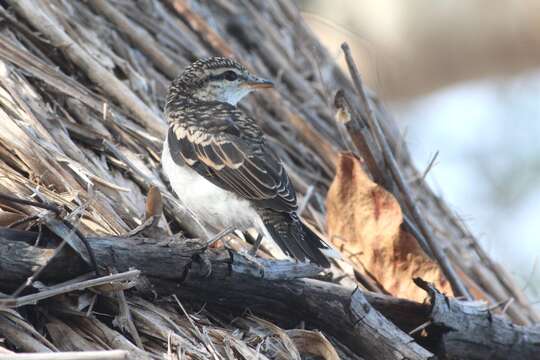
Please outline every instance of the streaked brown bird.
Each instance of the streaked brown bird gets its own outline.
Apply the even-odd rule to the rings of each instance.
[[[297,201],[295,192],[281,161],[265,143],[263,133],[254,120],[235,105],[253,90],[273,87],[271,82],[250,74],[244,66],[230,58],[214,57],[196,61],[174,80],[169,89],[165,109],[165,114],[170,124],[162,155],[162,165],[174,191],[187,207],[206,223],[215,229],[221,229],[232,226],[240,230],[255,227],[259,233],[278,244],[284,253],[300,261],[308,260],[324,267],[330,267],[325,253],[335,251],[302,223],[297,214]]]

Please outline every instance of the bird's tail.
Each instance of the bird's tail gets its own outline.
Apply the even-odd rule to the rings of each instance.
[[[331,266],[325,253],[335,251],[312,231],[307,226],[303,224],[295,213],[280,212],[268,209],[263,209],[261,215],[263,222],[269,234],[284,253],[300,261],[306,261],[306,259],[322,267],[327,268]]]

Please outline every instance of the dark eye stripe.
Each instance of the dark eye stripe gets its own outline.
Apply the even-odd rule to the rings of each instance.
[[[236,72],[231,70],[228,70],[224,72],[216,75],[210,75],[208,78],[209,81],[214,81],[225,80],[232,81],[236,80],[239,76]]]

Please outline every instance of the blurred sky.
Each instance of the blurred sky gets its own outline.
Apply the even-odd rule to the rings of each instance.
[[[436,150],[440,151],[436,164],[428,176],[428,181],[434,188],[468,224],[489,254],[513,273],[522,286],[528,286],[530,296],[533,301],[540,298],[540,241],[539,237],[540,231],[540,140],[540,70],[500,81],[487,79],[482,81],[468,82],[439,90],[429,95],[392,107],[393,113],[401,119],[400,123],[418,167],[425,168]]]
[[[371,88],[378,92],[397,119],[419,168],[424,170],[434,153],[439,150],[438,161],[427,177],[431,185],[466,222],[492,257],[507,268],[529,293],[531,301],[540,303],[540,33],[540,0],[531,0],[496,2],[485,0],[456,1],[398,0],[298,1],[313,29],[338,61],[344,61],[338,52],[341,41],[348,41],[353,49],[361,70]]]

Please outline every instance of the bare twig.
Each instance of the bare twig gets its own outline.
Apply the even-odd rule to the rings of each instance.
[[[453,268],[449,260],[439,245],[434,239],[428,226],[417,207],[415,202],[412,197],[411,192],[402,175],[398,165],[379,125],[367,98],[359,72],[354,61],[349,47],[347,43],[343,43],[342,46],[350,73],[362,104],[366,112],[366,116],[370,127],[381,147],[386,162],[405,200],[405,204],[411,213],[425,237],[431,249],[433,254],[451,285],[454,292],[455,296],[464,296],[469,299],[473,298]]]
[[[430,170],[431,170],[435,163],[439,155],[439,151],[437,150],[433,157],[431,159],[428,165],[424,171],[421,177],[422,180],[425,180]]]
[[[193,320],[180,301],[174,293],[173,297],[176,302],[186,317],[195,333],[196,333],[198,337],[207,349],[210,354],[217,360],[220,358],[211,340],[210,342],[207,335],[202,333],[196,325]]]
[[[55,250],[53,254],[44,265],[37,269],[35,273],[30,277],[18,288],[12,293],[11,297],[15,298],[19,296],[24,289],[25,289],[38,279],[41,274],[55,257],[62,251],[66,243],[66,241],[62,241],[60,244]]]
[[[7,201],[12,203],[16,203],[24,205],[28,205],[48,210],[53,212],[58,215],[62,213],[62,208],[58,206],[49,204],[42,203],[34,201],[29,200],[21,199],[17,197],[1,193],[0,194],[0,200]]]
[[[78,290],[82,290],[91,287],[118,282],[135,280],[140,274],[140,270],[132,270],[121,273],[109,275],[94,279],[88,280],[66,285],[59,288],[50,289],[45,291],[12,299],[0,299],[0,306],[3,306],[11,308],[18,307],[30,304],[35,304],[40,301],[58,295]]]
[[[92,266],[97,275],[98,269],[94,254],[85,237],[78,229],[66,220],[57,218],[52,216],[48,216],[43,218],[44,220],[50,230],[63,240],[69,244],[71,248],[77,252],[85,262]]]
[[[7,225],[7,228],[13,228],[32,221],[39,219],[40,216],[38,215],[30,215],[32,216],[28,216],[13,222]]]
[[[302,200],[302,202],[298,208],[298,212],[297,210],[298,215],[302,215],[310,200],[314,193],[315,187],[314,185],[310,185],[304,196],[304,197]]]
[[[221,239],[227,235],[231,233],[235,230],[234,227],[230,226],[229,226],[210,238],[206,241],[206,246],[209,247],[213,244]]]
[[[412,336],[413,335],[418,332],[426,328],[432,324],[432,322],[433,321],[429,320],[425,322],[409,332],[408,334]]]
[[[119,314],[116,316],[114,321],[118,324],[120,328],[127,330],[134,340],[138,347],[144,350],[144,346],[138,331],[134,324],[130,310],[123,290],[121,289],[114,292],[119,303]]]

